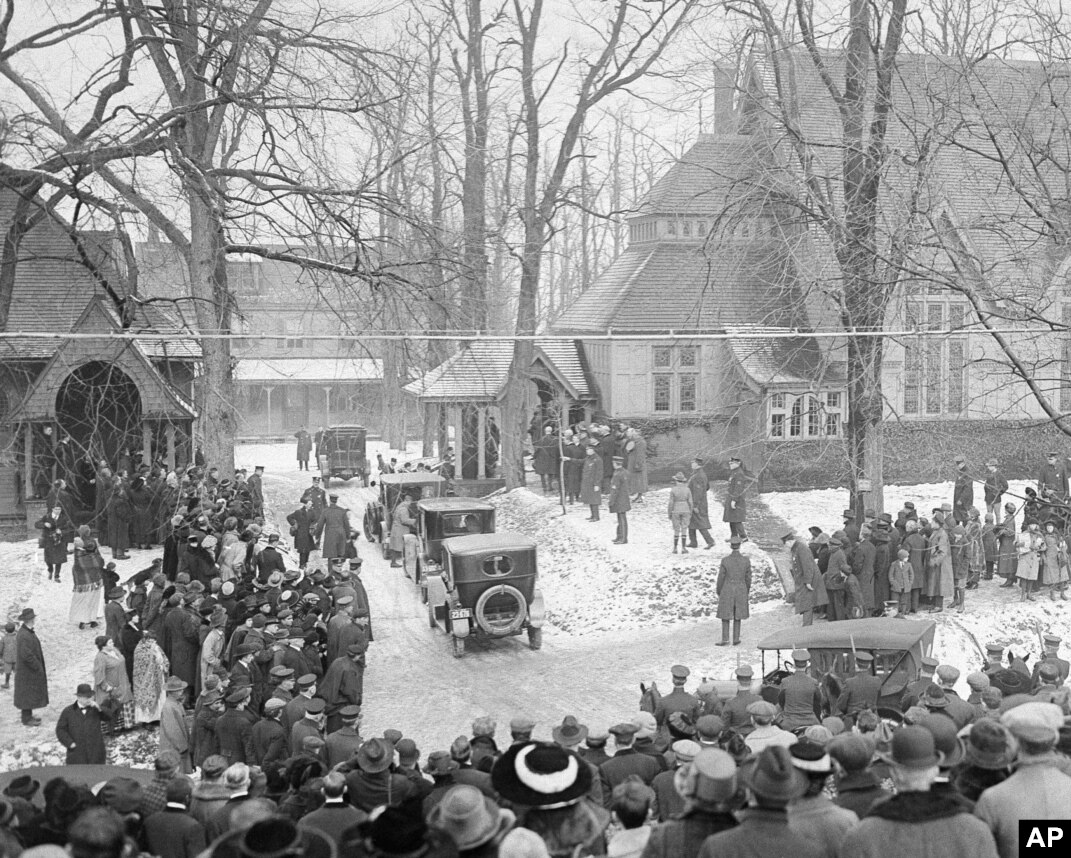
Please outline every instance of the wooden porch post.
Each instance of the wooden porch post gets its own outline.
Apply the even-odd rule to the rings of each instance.
[[[33,437],[32,424],[28,421],[22,424],[23,434],[24,462],[23,467],[23,504],[34,496],[33,473]]]
[[[142,460],[143,464],[148,464],[151,468],[153,463],[152,454],[152,428],[147,421],[143,421],[142,428]]]
[[[477,409],[477,478],[481,479],[487,476],[486,471],[486,408],[481,404]]]
[[[266,434],[270,435],[272,430],[272,416],[271,412],[272,408],[271,397],[274,388],[270,386],[262,386],[262,388],[266,394],[266,415],[267,419],[266,428]]]
[[[456,404],[453,408],[453,423],[455,431],[455,441],[454,441],[457,478],[462,480],[463,476],[463,464],[465,459],[463,442],[464,436],[464,407]]]
[[[169,423],[165,428],[166,454],[166,463],[169,470],[174,470],[176,466],[176,430],[174,425]]]
[[[331,421],[331,386],[324,386],[323,389],[325,393],[325,425],[330,427]]]

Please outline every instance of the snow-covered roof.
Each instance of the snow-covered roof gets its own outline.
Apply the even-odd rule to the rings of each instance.
[[[239,382],[286,383],[375,381],[382,379],[382,368],[380,359],[366,358],[297,358],[253,359],[245,358],[237,361],[234,372],[234,379]]]

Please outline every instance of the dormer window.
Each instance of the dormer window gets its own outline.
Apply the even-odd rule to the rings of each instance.
[[[686,220],[682,222],[682,235],[685,237],[690,237],[692,233],[692,224],[690,220]]]
[[[669,236],[676,237],[677,233],[677,226],[674,220],[667,221],[666,234]]]

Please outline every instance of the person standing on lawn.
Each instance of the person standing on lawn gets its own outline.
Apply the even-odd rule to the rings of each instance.
[[[57,505],[52,508],[50,512],[35,523],[35,527],[42,531],[37,544],[43,549],[44,560],[49,574],[49,580],[59,582],[62,565],[68,561],[67,540],[67,535],[64,528],[62,508]]]
[[[783,533],[781,540],[790,553],[791,561],[791,573],[794,584],[796,614],[801,615],[803,627],[812,625],[816,596],[816,589],[821,576],[816,562],[808,545],[791,530]]]
[[[34,631],[36,613],[32,608],[26,607],[18,617],[21,624],[16,636],[16,655],[13,700],[15,708],[20,709],[22,723],[26,726],[39,726],[41,719],[33,715],[33,710],[46,707],[49,703],[47,674],[41,645]]]
[[[730,525],[730,536],[735,536],[744,542],[748,539],[744,524],[746,517],[746,491],[750,481],[747,473],[742,466],[742,460],[736,457],[729,457],[729,476],[724,506],[723,521]]]
[[[647,443],[641,434],[633,428],[629,428],[626,434],[627,440],[625,446],[627,454],[627,469],[629,473],[630,487],[636,496],[631,500],[635,502],[642,502],[643,494],[648,490],[647,459]]]
[[[109,716],[103,714],[95,700],[92,685],[83,682],[76,688],[76,701],[62,711],[55,729],[56,737],[67,750],[66,757],[66,765],[84,764],[93,765],[102,765],[106,763],[106,755],[102,727],[102,720],[106,720]]]
[[[299,465],[299,470],[309,471],[309,457],[312,450],[312,440],[310,435],[303,425],[295,434],[297,441],[296,457]]]
[[[710,533],[710,525],[707,498],[707,493],[709,489],[709,480],[705,471],[703,459],[697,457],[692,460],[691,467],[691,473],[688,479],[688,487],[692,496],[692,512],[688,527],[688,548],[697,548],[697,532],[703,536],[708,550],[714,547],[715,542]]]
[[[692,496],[683,472],[677,472],[673,477],[674,484],[669,492],[667,513],[673,527],[673,554],[678,553],[678,540],[681,546],[681,553],[687,553],[687,540],[686,533],[692,514]]]
[[[582,465],[580,487],[580,501],[588,505],[591,512],[588,521],[600,521],[601,487],[603,479],[603,462],[598,451],[598,441],[592,438],[585,450],[585,457]]]
[[[741,620],[749,618],[748,598],[752,580],[752,568],[749,558],[740,553],[741,537],[734,534],[730,539],[731,553],[722,558],[716,584],[718,599],[717,616],[722,622],[722,639],[717,646],[729,646],[730,621],[732,623],[733,645],[739,645],[741,641]]]
[[[628,527],[627,514],[631,507],[628,473],[624,469],[624,457],[615,456],[613,460],[614,470],[610,486],[610,492],[608,498],[608,510],[617,515],[617,526],[616,537],[613,541],[614,544],[628,544]]]

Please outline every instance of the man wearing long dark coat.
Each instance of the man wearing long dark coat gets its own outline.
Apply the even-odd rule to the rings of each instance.
[[[351,530],[348,518],[348,509],[338,506],[338,494],[331,494],[329,498],[330,504],[323,512],[315,528],[314,537],[317,541],[323,536],[322,549],[321,553],[323,558],[331,560],[344,557],[346,546]]]
[[[741,538],[735,535],[730,538],[731,553],[722,558],[716,583],[716,590],[718,597],[717,617],[722,621],[722,641],[716,645],[725,646],[729,644],[730,621],[732,623],[733,645],[739,645],[741,641],[741,620],[749,618],[749,596],[752,580],[752,570],[750,559],[740,553]]]
[[[187,698],[196,682],[196,677],[200,643],[199,632],[201,624],[200,618],[190,607],[193,598],[191,594],[184,598],[183,605],[170,610],[164,620],[163,640],[170,663],[172,674],[186,682],[188,686],[184,693]]]
[[[709,480],[705,471],[703,460],[697,457],[692,462],[691,466],[692,470],[687,484],[692,496],[692,512],[688,527],[689,548],[697,548],[697,532],[703,536],[706,544],[706,550],[712,548],[715,544],[710,532],[710,526],[707,495],[709,487]]]
[[[746,492],[750,481],[740,459],[732,456],[729,460],[729,467],[730,471],[724,504],[723,521],[730,525],[730,536],[736,536],[743,540],[748,539],[744,523],[746,519]]]
[[[61,713],[54,731],[60,743],[67,749],[66,758],[66,765],[86,764],[91,765],[102,765],[106,763],[106,754],[101,725],[103,720],[107,720],[94,700],[92,687],[87,684],[80,684],[77,689],[76,702],[66,707]]]
[[[342,727],[341,708],[350,705],[361,706],[363,699],[364,656],[366,646],[355,642],[333,661],[329,667],[319,690],[320,695],[325,701],[325,712],[327,717],[326,732],[330,733]]]
[[[782,540],[790,552],[791,572],[794,584],[796,614],[801,614],[803,626],[810,626],[813,622],[813,610],[815,606],[818,583],[820,576],[818,566],[809,546],[792,531],[789,531],[782,536]]]
[[[311,498],[303,497],[302,506],[287,516],[294,547],[299,553],[299,567],[304,570],[307,565],[309,556],[316,545],[312,532],[316,522],[311,513]]]
[[[27,726],[36,726],[40,724],[40,719],[33,715],[33,710],[46,707],[49,703],[47,674],[41,644],[34,631],[35,613],[32,608],[25,608],[19,616],[21,624],[16,637],[16,664],[13,697],[14,706],[21,711],[21,722]]]

